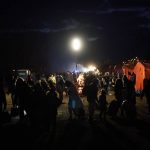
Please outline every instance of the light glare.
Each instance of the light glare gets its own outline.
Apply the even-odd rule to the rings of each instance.
[[[76,38],[74,39],[73,39],[71,44],[73,49],[76,51],[79,51],[81,48],[81,40],[77,38]]]
[[[91,65],[91,66],[88,67],[89,71],[95,71],[96,67]]]

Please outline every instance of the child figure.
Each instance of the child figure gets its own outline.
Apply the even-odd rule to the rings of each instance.
[[[99,117],[102,118],[102,115],[105,120],[107,109],[107,104],[108,104],[106,100],[106,93],[104,89],[103,90],[102,88],[101,93],[98,100],[98,104],[100,112]]]

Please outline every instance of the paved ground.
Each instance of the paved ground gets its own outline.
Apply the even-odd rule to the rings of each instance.
[[[107,116],[106,120],[98,120],[98,111],[95,112],[95,121],[91,124],[89,123],[87,117],[88,117],[86,97],[82,97],[85,106],[86,116],[84,120],[79,120],[75,119],[71,121],[68,120],[67,97],[65,97],[64,104],[61,105],[58,110],[57,125],[56,133],[54,137],[50,136],[50,132],[48,133],[42,133],[30,128],[30,127],[27,123],[21,124],[17,123],[18,118],[12,118],[11,123],[3,125],[1,129],[1,133],[0,135],[2,139],[1,142],[1,146],[5,147],[5,149],[48,149],[61,149],[78,150],[83,149],[81,150],[107,149],[132,150],[136,149],[137,150],[150,150],[150,117],[147,112],[147,105],[145,99],[141,100],[142,99],[137,98],[137,109],[138,115],[137,120],[133,122],[129,122],[125,119],[118,116],[118,119],[113,119],[109,116]],[[10,110],[11,104],[10,98],[7,94],[8,104],[8,110]],[[107,98],[109,102],[114,98],[113,95],[109,95]]]

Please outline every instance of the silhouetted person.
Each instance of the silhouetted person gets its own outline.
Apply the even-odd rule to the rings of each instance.
[[[57,109],[60,104],[60,101],[57,95],[56,89],[54,88],[54,84],[51,82],[49,82],[49,87],[50,87],[46,94],[46,98],[48,103],[48,130],[50,130],[53,137],[55,135],[56,129],[56,125],[57,113]]]
[[[6,109],[7,105],[5,92],[4,89],[3,81],[3,77],[0,77],[0,109],[1,111]]]
[[[88,106],[89,112],[89,122],[92,122],[93,120],[94,114],[96,107],[98,99],[97,95],[98,93],[98,85],[99,81],[97,79],[94,75],[90,75],[86,81],[86,87],[87,95],[86,93],[88,104],[90,105]]]
[[[56,79],[56,89],[59,94],[59,98],[62,104],[63,100],[63,93],[65,86],[65,84],[62,76],[60,75],[58,75]]]
[[[46,94],[43,89],[41,85],[41,82],[37,81],[39,82],[35,83],[33,97],[33,105],[31,115],[31,125],[33,129],[35,132],[36,133],[40,133],[47,132],[48,130],[48,101],[46,97]]]
[[[126,90],[126,98],[125,96],[126,100],[123,104],[124,109],[129,120],[130,119],[132,120],[136,118],[136,99],[135,86],[134,81],[130,80],[127,80],[126,83],[126,88],[125,86]]]
[[[73,116],[73,114],[78,117],[80,118],[82,114],[83,115],[84,115],[83,104],[80,98],[76,88],[74,84],[70,81],[66,81],[65,85],[66,84],[69,97],[68,107],[69,115],[69,119],[71,120]]]
[[[0,74],[0,125],[2,122],[2,112],[6,110],[7,104],[6,97],[3,84],[3,78]]]
[[[100,112],[99,117],[102,118],[102,116],[105,120],[107,108],[107,104],[108,104],[106,100],[106,93],[104,89],[102,89],[101,93],[98,99],[98,104]]]
[[[144,81],[144,88],[142,92],[141,98],[143,98],[143,96],[145,96],[147,101],[148,107],[148,111],[150,115],[150,79],[144,79],[143,83]]]
[[[117,113],[119,109],[120,108],[123,101],[123,92],[122,94],[123,90],[123,83],[121,79],[119,78],[117,78],[116,81],[115,85],[114,90],[115,97],[117,101],[117,108],[115,112],[114,111],[114,115],[117,115]]]
[[[11,89],[10,89],[12,101],[13,107],[15,107],[19,104],[18,103],[16,95],[16,82],[18,77],[16,76],[18,75],[14,75],[12,78]]]
[[[20,121],[23,121],[26,115],[28,116],[30,113],[30,101],[31,97],[32,93],[31,95],[31,90],[27,84],[22,78],[18,78],[16,82],[16,90],[15,88],[16,92],[16,98],[18,99],[19,109],[19,113]],[[27,114],[24,113],[26,112]]]

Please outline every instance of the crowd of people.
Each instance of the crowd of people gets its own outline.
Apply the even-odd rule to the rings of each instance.
[[[79,119],[83,119],[85,116],[85,111],[84,106],[81,95],[82,96],[86,97],[88,104],[88,119],[90,123],[93,121],[95,110],[99,110],[99,118],[107,119],[106,118],[107,113],[113,117],[117,117],[118,111],[123,116],[125,116],[130,119],[135,119],[137,115],[136,106],[136,94],[134,86],[135,82],[128,79],[125,75],[119,76],[102,76],[96,75],[92,72],[84,74],[84,85],[82,91],[82,95],[78,91],[78,79],[79,74],[73,74],[68,72],[65,74],[54,74],[44,78],[40,78],[35,81],[29,76],[25,79],[22,78],[16,75],[12,77],[12,81],[8,91],[11,95],[12,101],[13,106],[11,110],[13,116],[14,111],[18,111],[19,119],[20,122],[27,120],[31,126],[35,129],[48,131],[51,128],[54,132],[56,127],[57,111],[58,107],[63,103],[64,93],[68,96],[68,104],[69,120],[73,120],[73,115]],[[2,116],[3,112],[7,109],[7,103],[3,83],[3,78],[1,75],[0,82],[0,102],[1,124],[2,122]],[[149,114],[150,112],[150,79],[144,79],[144,89],[140,97],[146,96],[149,108]],[[107,97],[108,92],[110,89],[114,91],[114,95],[115,97],[110,104],[108,104]]]

